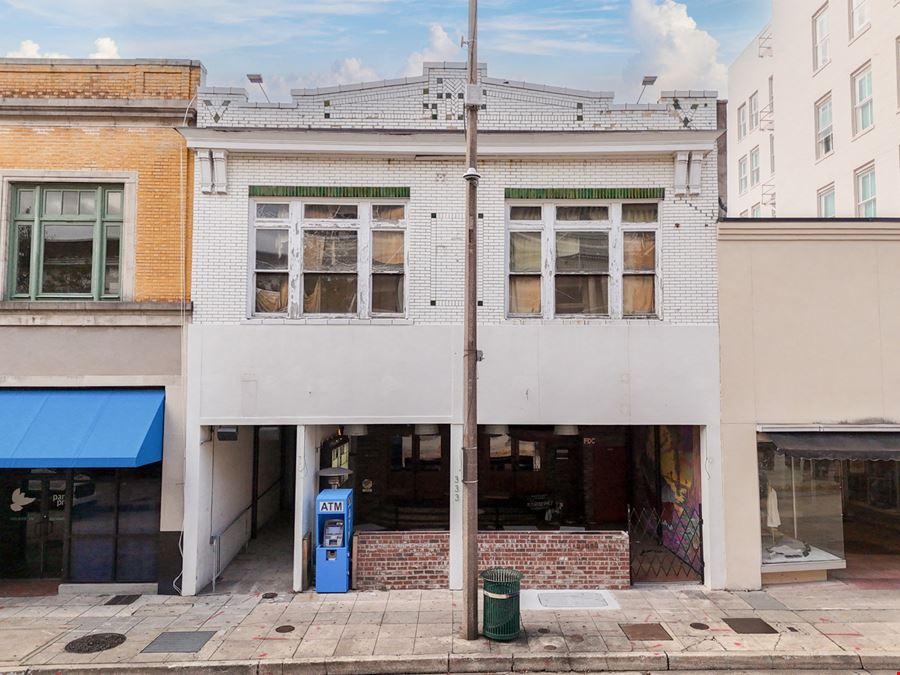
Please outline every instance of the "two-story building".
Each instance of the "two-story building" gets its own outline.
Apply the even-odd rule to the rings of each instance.
[[[185,478],[184,593],[201,592],[265,523],[281,531],[294,558],[279,562],[296,591],[308,586],[314,496],[324,484],[321,469],[344,467],[356,495],[354,577],[357,588],[461,587],[461,488],[465,65],[428,62],[418,77],[292,92],[290,103],[251,103],[244,89],[206,88],[199,92],[198,126],[182,131],[196,155],[192,294],[194,319],[188,329],[187,441]],[[692,580],[720,587],[725,561],[711,542],[721,537],[716,239],[717,208],[716,92],[665,91],[657,104],[616,104],[612,93],[568,89],[490,77],[480,66],[479,310],[480,537],[482,564],[511,564],[524,570],[527,584],[563,587],[622,587],[634,580]]]
[[[181,560],[179,544],[183,518],[184,379],[183,334],[190,315],[189,284],[194,157],[175,128],[194,122],[194,97],[205,73],[199,62],[155,60],[0,59],[0,342],[3,346],[0,378],[0,579],[46,579],[37,589],[53,590],[60,582],[137,584],[148,592],[174,593],[180,588]]]

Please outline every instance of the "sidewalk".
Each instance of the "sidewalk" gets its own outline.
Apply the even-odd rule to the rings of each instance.
[[[462,595],[448,591],[359,592],[343,595],[281,594],[267,600],[258,594],[220,594],[195,597],[141,596],[128,605],[105,605],[110,596],[56,596],[37,598],[0,598],[0,671],[5,672],[72,672],[135,672],[146,673],[178,671],[176,664],[193,664],[198,672],[212,672],[204,666],[217,665],[215,672],[260,673],[394,673],[554,671],[778,670],[900,672],[900,590],[861,590],[838,581],[821,584],[772,587],[763,592],[741,593],[707,591],[699,587],[641,588],[611,593],[621,608],[599,610],[523,611],[524,634],[515,643],[469,642],[458,637]],[[195,653],[143,652],[162,632],[190,632],[207,631],[208,641]],[[80,654],[64,651],[67,642],[87,634],[124,633],[122,645],[98,653]],[[672,640],[628,640],[622,624],[660,623]],[[762,618],[777,634],[737,634],[724,620],[732,618]]]

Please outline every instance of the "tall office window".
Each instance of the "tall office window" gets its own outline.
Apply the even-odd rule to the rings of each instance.
[[[854,129],[855,135],[870,128],[874,123],[873,85],[871,64],[868,64],[854,74],[853,79]]]
[[[814,69],[817,70],[830,62],[830,31],[828,5],[826,4],[813,17],[814,64]]]
[[[832,103],[830,94],[817,103],[815,108],[816,126],[816,158],[821,158],[831,153],[834,149],[833,140],[833,126]]]

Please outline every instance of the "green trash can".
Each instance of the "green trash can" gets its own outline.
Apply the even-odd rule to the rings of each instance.
[[[483,581],[483,635],[492,640],[505,642],[516,640],[520,634],[520,602],[519,597],[522,574],[516,570],[508,568],[491,568],[481,574]]]

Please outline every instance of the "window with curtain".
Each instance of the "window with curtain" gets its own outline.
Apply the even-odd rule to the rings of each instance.
[[[609,313],[609,233],[601,231],[557,231],[555,235],[555,314],[560,315],[605,315]]]
[[[357,268],[358,234],[355,230],[328,230],[308,229],[303,231],[303,314],[355,314],[357,307],[357,286],[358,272]]]
[[[623,236],[624,267],[623,276],[623,316],[646,316],[655,314],[656,243],[656,232],[625,232]]]
[[[515,316],[540,316],[542,309],[542,231],[520,231],[509,233],[509,314]]]
[[[289,211],[289,204],[279,204],[257,203],[256,208],[256,218],[254,264],[254,311],[259,314],[284,314],[288,313],[289,289],[289,259],[290,233],[288,225]]]
[[[405,303],[404,291],[405,283],[405,233],[401,230],[376,230],[372,234],[371,314],[403,315]]]
[[[43,183],[27,185],[14,185],[11,189],[9,291],[9,299],[36,300],[44,299],[117,300],[121,298],[120,266],[124,205],[124,185],[61,184]]]

